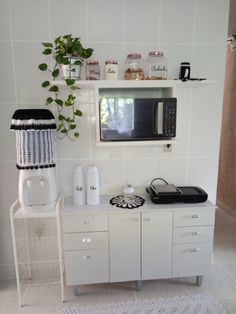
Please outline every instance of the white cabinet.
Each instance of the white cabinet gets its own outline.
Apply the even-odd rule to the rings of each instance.
[[[79,214],[75,215],[63,216],[64,246],[66,278],[67,285],[73,285],[94,283],[105,282],[109,282],[109,264],[108,241],[108,215],[98,215],[94,214],[92,215]]]
[[[71,204],[65,203],[65,208],[62,215],[66,279],[67,285],[74,285],[105,282],[138,281],[138,288],[143,280],[192,276],[197,276],[197,282],[200,283],[202,276],[210,270],[212,256],[215,212],[214,205],[209,202],[198,204],[188,204],[156,205],[146,201],[144,205],[138,209],[128,210],[120,209],[109,205],[109,198],[105,198],[99,205],[93,206],[86,205],[79,208]]]
[[[171,278],[171,265],[172,243],[172,211],[168,211],[166,212],[157,212],[143,213],[142,216],[142,280],[148,279]]]
[[[212,257],[212,253],[214,229],[214,218],[215,212],[213,208],[206,209],[198,208],[193,209],[189,208],[187,209],[182,209],[174,212],[173,245],[173,264],[172,275],[173,277],[188,276],[202,276],[210,271]]]
[[[118,214],[113,214],[109,215],[109,228],[110,250],[110,281],[113,282],[136,280],[141,280],[140,267],[140,213],[120,213]]]

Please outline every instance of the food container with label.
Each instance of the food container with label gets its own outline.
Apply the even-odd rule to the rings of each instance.
[[[147,68],[146,79],[149,80],[166,80],[167,78],[167,59],[164,57],[163,52],[157,51],[150,51],[149,54],[147,61]]]
[[[127,80],[144,80],[144,62],[140,53],[131,53],[127,55],[127,56],[125,68],[124,79]]]
[[[118,80],[118,62],[115,60],[107,60],[105,63],[105,79],[108,80]]]
[[[86,61],[86,80],[99,80],[100,78],[100,72],[99,61],[97,60],[93,60],[91,59]]]

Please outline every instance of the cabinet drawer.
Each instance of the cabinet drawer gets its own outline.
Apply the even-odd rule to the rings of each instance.
[[[65,252],[65,259],[66,281],[68,285],[86,284],[95,283],[109,282],[109,273],[108,250],[90,250],[88,251],[70,251]]]
[[[174,245],[173,250],[173,262],[172,277],[188,276],[192,276],[203,275],[209,272],[211,266],[212,250],[212,246],[211,242],[206,244],[188,244]]]
[[[69,215],[67,216],[63,216],[63,229],[64,233],[71,232],[80,232],[99,231],[107,231],[108,229],[108,219],[107,215]]]
[[[214,225],[215,211],[214,209],[188,209],[184,210],[180,209],[181,210],[176,210],[174,213],[174,226],[187,226]]]
[[[67,250],[84,250],[99,249],[103,249],[101,248],[107,249],[108,247],[108,232],[93,232],[89,233],[68,233],[64,235],[64,249]]]
[[[208,226],[205,227],[199,226],[195,227],[180,227],[174,228],[173,241],[174,244],[189,243],[199,243],[203,242],[208,243],[212,243],[213,241],[214,227]]]

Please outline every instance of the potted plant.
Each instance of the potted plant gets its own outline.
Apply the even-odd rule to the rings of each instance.
[[[82,112],[78,109],[76,109],[76,97],[75,90],[79,89],[76,85],[76,80],[80,79],[80,68],[83,64],[84,60],[90,57],[94,50],[90,48],[84,48],[81,43],[80,38],[74,37],[70,34],[68,35],[60,36],[55,39],[53,43],[49,42],[43,42],[42,44],[44,48],[42,52],[45,55],[53,57],[54,64],[52,67],[49,65],[51,60],[49,60],[49,64],[45,63],[39,64],[38,68],[42,71],[48,71],[51,76],[51,80],[47,80],[42,82],[41,86],[48,89],[50,95],[46,100],[46,105],[55,104],[57,109],[58,117],[58,121],[57,130],[60,138],[68,137],[72,140],[75,138],[79,137],[79,133],[76,129],[77,125],[77,119],[82,116]],[[60,75],[61,72],[68,89],[68,95],[63,100],[60,96],[60,86],[57,85],[55,81]]]

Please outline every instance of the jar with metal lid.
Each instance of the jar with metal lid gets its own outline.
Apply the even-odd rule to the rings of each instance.
[[[166,80],[167,78],[167,59],[164,57],[163,52],[157,51],[150,51],[149,54],[147,61],[147,68],[146,79],[149,80]]]
[[[100,61],[91,59],[86,61],[86,80],[99,80],[100,78],[100,71],[99,62]]]
[[[144,80],[144,62],[140,53],[131,53],[127,55],[127,56],[125,68],[124,79],[127,80]]]
[[[115,60],[107,60],[105,63],[105,79],[108,80],[118,80],[118,62]]]

